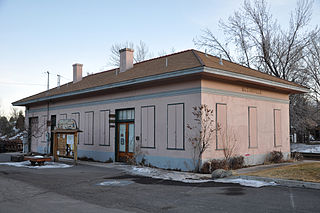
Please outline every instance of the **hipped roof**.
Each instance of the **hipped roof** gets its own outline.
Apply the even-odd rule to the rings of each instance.
[[[180,52],[148,60],[134,64],[133,68],[119,74],[119,68],[101,72],[84,77],[81,81],[75,83],[71,82],[55,88],[24,98],[13,103],[16,106],[24,106],[29,104],[47,100],[51,100],[60,97],[66,97],[74,95],[80,92],[84,93],[106,89],[105,85],[113,85],[116,87],[122,82],[129,82],[133,83],[137,80],[142,79],[146,79],[146,81],[150,81],[153,79],[148,77],[164,76],[167,74],[172,74],[177,71],[190,70],[194,70],[197,68],[207,68],[215,70],[215,75],[222,75],[225,71],[235,76],[245,76],[264,81],[277,83],[275,85],[287,85],[290,89],[292,93],[298,93],[305,92],[309,89],[298,84],[281,79],[253,69],[248,68],[238,64],[223,59],[223,64],[219,64],[220,58],[195,50],[187,50]],[[188,75],[187,71],[184,75]]]

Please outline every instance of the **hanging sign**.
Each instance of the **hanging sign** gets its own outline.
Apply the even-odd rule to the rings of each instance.
[[[64,129],[73,130],[77,129],[76,121],[72,119],[63,119],[59,120],[57,127],[58,125],[58,129]]]

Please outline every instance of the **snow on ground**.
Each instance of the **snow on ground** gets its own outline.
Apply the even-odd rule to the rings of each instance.
[[[108,180],[110,181],[105,181],[97,184],[95,185],[102,186],[124,186],[134,183],[133,181],[125,180]]]
[[[160,179],[178,181],[188,183],[197,183],[213,181],[210,178],[205,176],[193,173],[184,172],[170,171],[161,169],[146,167],[140,167],[132,166],[131,169],[129,167],[129,172],[136,175],[140,175],[153,178]]]
[[[18,139],[23,140],[23,136],[24,132],[21,132],[19,133],[14,136],[9,138],[9,140],[13,140]]]
[[[267,182],[255,180],[250,180],[239,178],[224,178],[222,179],[218,179],[214,180],[214,182],[225,183],[237,183],[244,186],[255,187],[257,188],[265,186],[273,186],[278,185],[274,182]]]
[[[5,165],[19,167],[32,168],[39,169],[56,168],[66,168],[73,167],[70,165],[61,163],[53,162],[45,162],[45,164],[41,166],[31,166],[31,163],[28,161],[24,161],[20,162],[8,162],[0,163],[0,165]]]
[[[249,180],[238,178],[228,178],[218,179],[214,180],[210,179],[210,175],[206,175],[193,173],[183,172],[169,171],[160,169],[145,167],[140,167],[132,166],[129,170],[129,172],[136,175],[140,175],[154,178],[159,179],[178,181],[186,183],[200,183],[214,181],[214,182],[227,183],[237,183],[244,186],[256,187],[271,186],[277,185],[276,183],[272,182],[268,182],[253,180]]]
[[[310,145],[298,143],[292,143],[291,146],[291,152],[295,152],[312,153],[320,153],[320,146],[319,144],[315,145]]]

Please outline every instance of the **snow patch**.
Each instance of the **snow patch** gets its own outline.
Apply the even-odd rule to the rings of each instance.
[[[208,178],[207,179],[203,179],[203,174],[202,176],[198,174],[192,173],[183,172],[169,171],[160,169],[145,167],[138,167],[134,166],[130,168],[129,167],[129,172],[132,174],[144,176],[153,178],[158,179],[168,180],[184,182],[185,183],[200,183],[214,181]]]
[[[205,176],[202,174],[183,172],[170,171],[154,168],[144,167],[140,167],[132,166],[134,167],[127,168],[131,174],[139,175],[153,178],[158,179],[170,180],[174,181],[178,181],[186,183],[197,183],[210,182],[212,181],[222,183],[237,183],[244,186],[254,187],[273,186],[278,185],[274,182],[268,182],[253,180],[249,180],[238,178],[228,178],[218,179],[212,180],[209,175]]]
[[[214,182],[225,183],[237,183],[244,186],[255,187],[257,188],[265,186],[273,186],[278,185],[274,182],[267,182],[255,180],[250,180],[238,178],[233,179],[229,178],[225,178],[223,179],[218,179],[214,180]]]
[[[8,162],[0,163],[0,165],[5,165],[10,166],[21,167],[30,168],[39,169],[56,168],[68,168],[73,166],[71,165],[61,163],[51,162],[45,162],[45,164],[41,166],[31,166],[31,163],[28,161],[24,161],[20,162]]]
[[[134,182],[133,181],[123,180],[108,180],[110,181],[105,181],[97,184],[95,185],[102,186],[125,186],[130,184]]]
[[[298,143],[294,143],[292,144],[291,145],[291,152],[295,152],[310,153],[320,153],[320,146],[319,144],[315,145],[310,145]]]
[[[17,134],[14,136],[9,138],[9,140],[12,140],[19,139],[23,140],[23,136],[24,132],[17,133],[16,131]]]

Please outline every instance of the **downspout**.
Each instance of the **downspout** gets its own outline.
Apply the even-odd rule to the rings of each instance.
[[[46,154],[49,154],[50,149],[49,151],[50,138],[49,135],[50,135],[49,132],[50,125],[48,125],[49,117],[49,106],[50,100],[48,100],[47,105],[47,119],[46,124],[47,128],[46,135]]]
[[[29,107],[30,106],[26,105],[25,116],[25,127],[28,127],[26,128],[27,134],[27,138],[26,136],[27,144],[27,152],[26,151],[25,149],[24,152],[24,153],[29,153],[31,152],[31,140],[32,136],[31,129],[31,124],[29,114]],[[26,123],[26,118],[28,118],[28,119]]]

